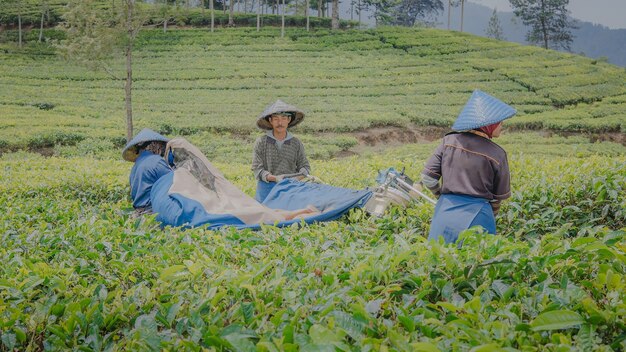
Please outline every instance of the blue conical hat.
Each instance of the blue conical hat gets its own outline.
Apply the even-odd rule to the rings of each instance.
[[[496,98],[486,93],[479,90],[475,90],[452,126],[452,130],[457,131],[465,131],[475,129],[502,121],[515,115],[517,111],[510,106]]]
[[[139,153],[138,149],[138,145],[146,142],[155,141],[161,141],[167,143],[169,139],[154,131],[145,127],[144,129],[137,134],[131,141],[127,143],[122,153],[122,156],[125,160],[133,162],[137,159]]]

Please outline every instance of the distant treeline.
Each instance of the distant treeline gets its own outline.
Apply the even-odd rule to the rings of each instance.
[[[17,28],[19,21],[18,17],[21,17],[21,24],[23,28],[34,27],[39,27],[42,20],[42,12],[38,7],[34,6],[31,8],[26,8],[20,15],[15,11],[7,11],[0,8],[0,25],[11,28]],[[184,11],[180,11],[168,21],[168,25],[191,26],[198,27],[205,26],[209,26],[211,22],[211,14],[210,10],[202,10],[197,8],[193,8]],[[51,6],[45,13],[43,20],[45,27],[54,27],[63,21],[62,17],[65,6]],[[235,13],[233,17],[236,26],[256,26],[258,16],[254,13]],[[285,15],[285,25],[289,27],[306,27],[306,16]],[[331,28],[331,17],[317,17],[309,16],[310,27],[315,28]],[[261,24],[267,26],[281,26],[281,15],[261,14]],[[220,10],[215,10],[214,14],[215,26],[227,26],[229,17],[228,13],[224,13]],[[147,25],[158,25],[163,23],[163,18],[156,9],[147,22]],[[340,28],[353,28],[358,27],[359,21],[340,20]]]

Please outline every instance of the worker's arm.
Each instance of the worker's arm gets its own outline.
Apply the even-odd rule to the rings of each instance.
[[[436,179],[424,174],[422,174],[422,178],[421,183],[431,191],[437,198],[440,196],[441,192],[441,187],[438,179]]]
[[[422,178],[421,183],[425,186],[438,198],[441,193],[441,187],[440,183],[441,175],[442,174],[441,169],[442,157],[444,148],[443,141],[442,141],[433,154],[426,163],[422,172]]]
[[[252,166],[251,168],[253,172],[256,179],[266,182],[275,182],[276,180],[274,176],[270,172],[264,168],[264,158],[266,145],[265,140],[265,136],[258,138],[254,146],[253,155]]]

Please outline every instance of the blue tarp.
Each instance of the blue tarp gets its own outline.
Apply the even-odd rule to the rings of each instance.
[[[295,180],[285,179],[276,185],[262,204],[273,209],[293,210],[302,209],[312,205],[322,212],[307,218],[284,221],[274,224],[278,226],[286,226],[303,221],[309,223],[335,220],[352,208],[363,206],[372,195],[372,191],[364,190],[359,191],[325,185],[309,183],[303,183]],[[188,227],[204,227],[210,229],[215,229],[225,226],[232,226],[238,228],[244,228],[259,229],[261,224],[246,224],[235,216],[231,214],[209,214],[200,203],[177,193],[169,194],[174,178],[174,172],[164,176],[154,184],[151,194],[151,198],[153,210],[157,215],[157,220],[166,225]]]

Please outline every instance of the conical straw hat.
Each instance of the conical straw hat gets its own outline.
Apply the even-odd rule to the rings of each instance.
[[[269,116],[273,114],[282,112],[289,113],[293,115],[288,127],[293,127],[299,124],[304,119],[305,113],[297,107],[287,104],[280,100],[278,100],[269,106],[258,116],[257,121],[257,126],[261,129],[272,130],[272,127],[268,120]]]

